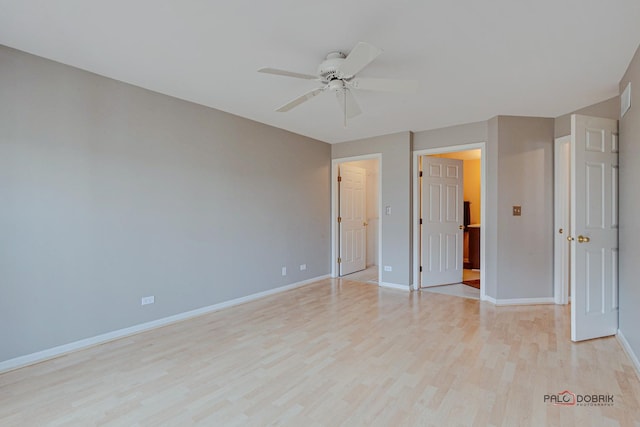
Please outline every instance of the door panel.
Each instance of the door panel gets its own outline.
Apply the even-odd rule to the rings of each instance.
[[[340,232],[340,252],[339,256],[341,260],[339,275],[341,276],[366,269],[366,172],[364,168],[346,165],[341,165],[339,169],[341,180],[339,184],[339,215],[341,219],[339,224]]]
[[[458,196],[461,191],[460,185],[446,185],[446,195],[445,199],[446,203],[445,208],[445,221],[451,223],[451,222],[455,223],[460,222],[459,220],[460,216],[458,212],[460,204],[458,201]]]
[[[463,267],[463,230],[459,228],[463,223],[463,162],[459,160],[426,156],[422,156],[423,174],[421,200],[422,223],[421,234],[421,286],[426,287],[452,283],[458,283],[462,281]]]
[[[585,166],[586,185],[585,202],[584,206],[586,209],[586,220],[585,227],[588,229],[600,229],[604,228],[604,201],[605,197],[604,190],[604,170],[606,166],[603,163],[595,164],[587,162]]]
[[[605,265],[606,263],[604,250],[591,250],[587,249],[584,253],[586,257],[585,263],[587,268],[586,281],[586,305],[585,312],[590,315],[604,313],[603,282]]]
[[[617,273],[618,265],[618,220],[617,216],[618,178],[618,159],[617,120],[572,115],[571,175],[571,246],[572,250],[571,263],[572,324],[571,339],[577,341],[611,335],[617,333],[618,321]]]

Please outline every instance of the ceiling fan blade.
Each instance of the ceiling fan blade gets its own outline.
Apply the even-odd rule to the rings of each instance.
[[[322,86],[322,88],[318,88],[306,93],[284,105],[276,110],[278,112],[286,112],[303,103],[323,92],[327,88]]]
[[[346,118],[350,119],[357,116],[361,114],[362,112],[355,98],[349,89],[336,91],[337,100],[343,110],[346,114]],[[344,98],[346,94],[346,99]]]
[[[319,80],[317,76],[316,76],[283,70],[271,68],[260,68],[258,72],[289,77],[311,80]]]
[[[393,79],[371,78],[355,78],[348,82],[350,86],[356,89],[387,92],[406,93],[411,93],[416,92],[419,88],[419,82],[414,80],[401,80]]]
[[[339,67],[338,70],[346,78],[353,76],[365,67],[381,54],[382,50],[368,43],[362,42],[358,42],[349,54],[344,60]]]

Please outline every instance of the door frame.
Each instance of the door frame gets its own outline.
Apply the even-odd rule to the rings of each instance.
[[[331,216],[330,220],[331,228],[331,277],[335,278],[339,277],[339,267],[337,262],[339,251],[339,229],[337,221],[338,215],[339,196],[338,189],[338,169],[340,164],[364,160],[378,160],[378,210],[380,217],[378,224],[378,253],[377,257],[378,275],[378,283],[382,280],[382,216],[382,153],[371,154],[332,159],[331,182]]]
[[[420,273],[419,269],[420,265],[421,250],[420,245],[420,197],[419,164],[420,156],[427,155],[450,153],[477,149],[481,149],[481,214],[482,222],[486,223],[487,190],[486,189],[486,166],[487,162],[486,147],[486,142],[473,143],[440,147],[413,151],[413,180],[412,178],[413,195],[413,290],[420,290]],[[480,276],[480,300],[488,300],[485,290],[486,278],[486,237],[482,237],[480,251],[481,255]],[[482,235],[488,235],[482,231]]]
[[[570,196],[571,152],[570,154],[572,134],[555,138],[554,143],[554,227],[553,231],[554,241],[554,298],[555,304],[564,305],[570,303],[569,291],[570,281],[563,280],[570,271],[570,258],[571,254],[570,245],[562,238],[564,245],[561,245],[557,238],[558,228],[558,224],[565,221],[570,225]],[[561,149],[568,143],[569,147],[568,155],[564,162],[561,161],[562,155]],[[567,236],[571,236],[571,230],[569,226],[563,233]],[[567,182],[562,178],[561,174],[565,176]],[[565,211],[562,207],[569,208]]]

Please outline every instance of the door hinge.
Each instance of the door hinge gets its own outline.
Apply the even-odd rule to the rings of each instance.
[[[423,171],[420,171],[419,176],[422,177],[423,177]]]
[[[421,266],[420,265],[419,271],[422,272],[423,271],[423,267]]]
[[[338,176],[338,182],[341,182],[342,178],[341,176]]]
[[[423,219],[421,217],[420,219],[420,225],[424,224],[423,223]]]
[[[341,258],[338,258],[337,262],[338,262],[339,265],[342,261]]]
[[[341,223],[341,217],[338,217],[338,223]]]

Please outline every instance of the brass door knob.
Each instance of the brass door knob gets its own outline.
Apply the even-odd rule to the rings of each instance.
[[[363,226],[368,226],[368,222],[363,222]]]
[[[571,236],[567,236],[567,240],[570,241],[576,240]]]
[[[590,242],[590,238],[585,236],[579,235],[577,239],[578,242],[581,243],[586,243]]]
[[[459,229],[462,230],[464,229],[464,226],[463,225],[459,225]]]

